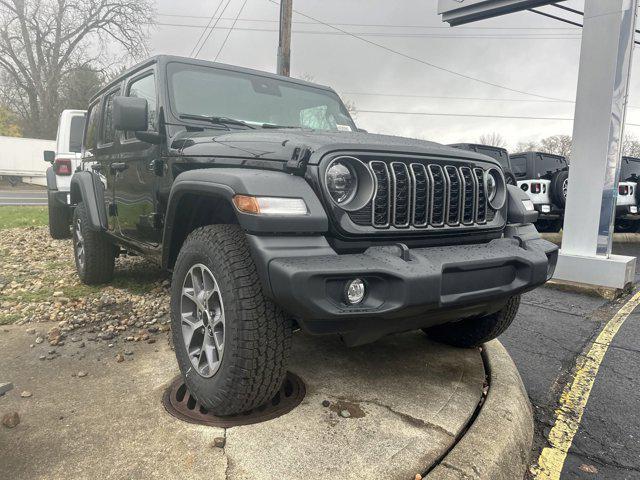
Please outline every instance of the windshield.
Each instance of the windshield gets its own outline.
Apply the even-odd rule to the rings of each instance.
[[[552,174],[567,167],[567,163],[564,157],[550,155],[544,154],[537,154],[534,164],[535,176],[538,178]]]
[[[622,159],[620,171],[620,181],[624,181],[633,180],[637,181],[640,176],[640,158],[624,157]]]
[[[252,125],[269,126],[298,127],[332,131],[354,131],[356,128],[346,108],[335,93],[322,89],[256,75],[225,70],[212,67],[192,65],[173,62],[168,65],[169,86],[172,110],[177,115],[193,115],[228,118],[245,122]],[[244,128],[239,125],[229,125],[235,128]]]

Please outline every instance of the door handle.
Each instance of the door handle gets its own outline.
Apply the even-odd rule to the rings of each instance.
[[[110,164],[110,168],[112,172],[121,172],[127,169],[128,167],[127,163],[121,162],[115,162]]]

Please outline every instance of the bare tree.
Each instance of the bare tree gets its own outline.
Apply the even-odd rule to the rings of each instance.
[[[94,68],[105,68],[114,63],[115,58],[107,53],[123,50],[134,57],[147,54],[146,37],[142,26],[153,20],[153,8],[150,0],[0,0],[0,100],[17,115],[23,125],[25,135],[51,139],[55,134],[58,114],[63,108],[60,93],[78,71]]]
[[[536,151],[540,150],[540,145],[535,141],[520,141],[516,146],[514,150],[514,153],[530,151]]]
[[[493,133],[484,134],[480,136],[479,141],[480,144],[503,148],[506,148],[507,143],[503,136],[496,132],[491,132]]]
[[[0,136],[13,136],[17,137],[21,136],[21,131],[19,127],[16,123],[15,119],[7,109],[0,107]]]
[[[628,156],[633,157],[640,158],[640,141],[632,135],[628,134],[624,136],[623,143],[622,152],[624,156]]]
[[[556,155],[560,155],[568,158],[571,153],[572,141],[572,137],[568,135],[554,135],[541,140],[540,150],[544,152]]]

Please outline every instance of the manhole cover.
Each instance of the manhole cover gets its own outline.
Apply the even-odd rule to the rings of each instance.
[[[188,391],[181,375],[175,378],[163,396],[163,404],[168,413],[177,418],[187,422],[224,428],[243,425],[248,425],[274,419],[289,412],[301,403],[307,393],[303,382],[298,376],[289,371],[281,388],[271,401],[264,405],[244,413],[232,416],[216,416],[208,412]]]

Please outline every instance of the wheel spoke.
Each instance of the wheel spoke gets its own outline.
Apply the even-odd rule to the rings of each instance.
[[[184,314],[182,316],[182,330],[184,342],[188,349],[193,346],[191,344],[195,332],[204,328],[204,325],[202,321],[195,318],[192,315]]]

